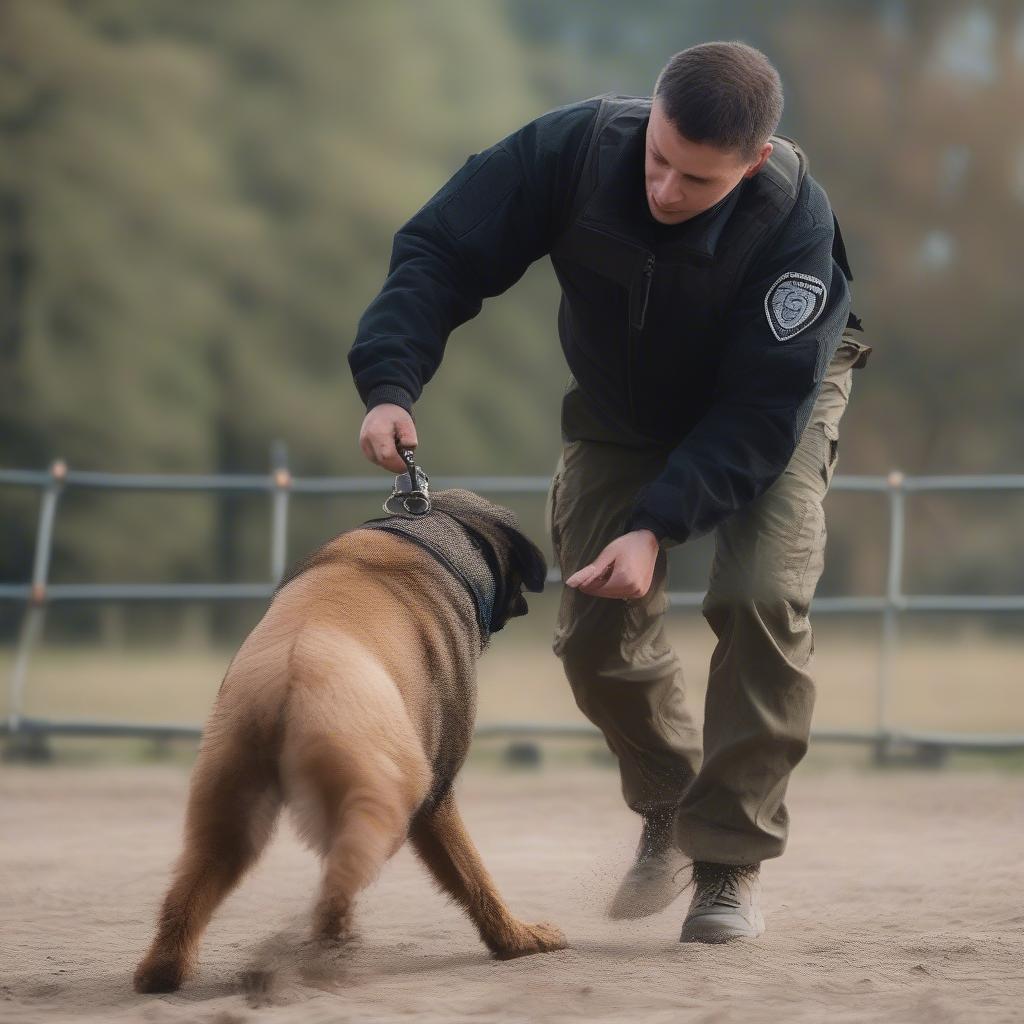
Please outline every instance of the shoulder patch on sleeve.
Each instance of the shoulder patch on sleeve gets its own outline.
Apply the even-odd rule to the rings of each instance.
[[[461,183],[455,192],[443,205],[440,212],[441,219],[456,238],[461,238],[497,209],[508,194],[514,190],[519,181],[518,166],[514,158],[501,147],[492,150]]]
[[[766,294],[764,302],[766,317],[773,333],[779,342],[789,340],[818,318],[824,308],[827,298],[827,289],[821,280],[812,276],[788,271],[774,283]]]

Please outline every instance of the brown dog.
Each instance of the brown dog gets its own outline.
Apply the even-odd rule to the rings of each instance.
[[[476,660],[493,632],[510,617],[527,613],[521,587],[541,591],[547,573],[543,555],[516,527],[513,514],[468,491],[448,490],[433,495],[433,510],[412,525],[404,515],[397,526],[425,526],[437,551],[378,528],[358,528],[342,533],[313,553],[280,585],[270,606],[231,661],[206,728],[191,779],[183,851],[159,917],[155,940],[133,976],[137,992],[174,991],[194,966],[199,940],[216,907],[255,862],[271,835],[283,803],[288,805],[299,834],[323,859],[322,885],[314,914],[314,938],[336,942],[347,935],[354,899],[409,836],[437,883],[466,909],[491,953],[503,959],[565,947],[564,936],[552,925],[523,923],[510,914],[464,828],[450,788],[470,745],[476,702]],[[363,525],[385,528],[394,518]]]

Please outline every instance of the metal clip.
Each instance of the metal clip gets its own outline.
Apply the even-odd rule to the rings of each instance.
[[[396,476],[393,492],[383,503],[383,510],[390,514],[396,514],[402,511],[415,516],[425,515],[430,511],[431,505],[429,495],[429,479],[423,470],[414,463],[414,449],[399,449],[399,454],[407,466],[407,472]]]

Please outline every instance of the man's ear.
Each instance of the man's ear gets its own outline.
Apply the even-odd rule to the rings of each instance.
[[[547,575],[547,565],[544,553],[523,534],[517,530],[506,528],[510,541],[512,566],[517,570],[526,588],[533,592],[539,592],[543,590]]]
[[[751,164],[743,175],[744,178],[750,178],[757,174],[764,166],[773,151],[774,145],[770,142],[766,142],[761,148],[759,155],[755,163]]]

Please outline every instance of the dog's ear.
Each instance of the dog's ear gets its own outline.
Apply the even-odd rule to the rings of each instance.
[[[507,607],[507,611],[504,617],[506,621],[510,618],[528,614],[529,608],[521,589],[518,585],[510,602]]]
[[[542,591],[547,575],[547,567],[544,555],[526,536],[511,527],[503,526],[509,545],[509,563],[507,577],[499,588],[492,617],[491,632],[496,632],[504,627],[508,619],[527,614],[529,609],[522,591],[524,586],[532,592]]]
[[[532,592],[542,592],[548,572],[545,556],[542,551],[518,530],[506,527],[506,532],[510,540],[510,560],[512,569],[518,573],[525,587]],[[525,607],[525,600],[520,597]],[[525,610],[518,614],[525,614]]]

